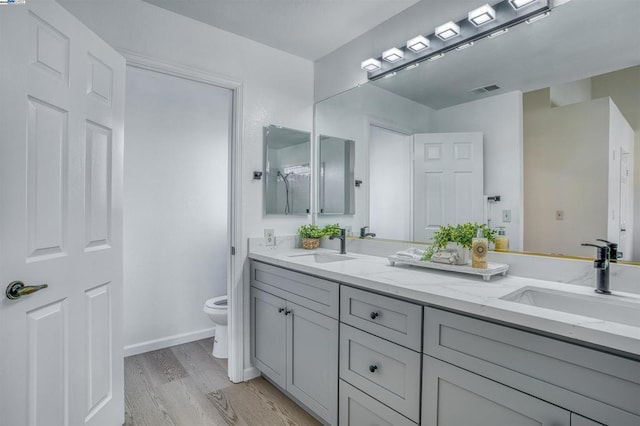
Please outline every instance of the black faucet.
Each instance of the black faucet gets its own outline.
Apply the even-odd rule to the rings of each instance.
[[[329,236],[329,239],[332,240],[336,238],[340,239],[340,254],[346,254],[346,229],[341,227],[340,231],[340,235],[333,235]]]
[[[596,239],[596,241],[598,241],[606,243],[609,248],[609,261],[612,263],[617,263],[617,260],[623,256],[623,253],[618,251],[618,244],[602,239]]]
[[[597,248],[597,257],[594,261],[594,267],[596,271],[596,287],[595,292],[602,294],[611,294],[609,287],[609,261],[610,255],[609,250],[610,250],[608,245],[603,246],[587,243],[582,243],[581,246],[589,246]]]
[[[365,226],[360,229],[360,238],[363,239],[367,237],[374,237],[377,235],[374,233],[366,232],[366,231],[369,227],[370,226]]]

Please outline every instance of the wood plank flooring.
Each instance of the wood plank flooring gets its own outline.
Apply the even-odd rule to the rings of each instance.
[[[284,425],[291,426],[320,425],[317,421],[263,378],[257,378],[244,383],[234,384],[228,380],[226,360],[215,359],[211,354],[212,338],[125,358],[125,426],[204,426],[217,425],[268,426]]]

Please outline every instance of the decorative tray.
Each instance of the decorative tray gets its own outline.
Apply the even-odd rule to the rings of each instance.
[[[414,260],[393,255],[390,256],[388,256],[388,260],[391,266],[395,266],[396,263],[401,263],[425,268],[463,273],[481,276],[486,281],[490,280],[491,277],[495,275],[506,275],[510,265],[497,263],[488,263],[488,269],[482,269],[474,268],[468,265],[455,265],[418,260]]]

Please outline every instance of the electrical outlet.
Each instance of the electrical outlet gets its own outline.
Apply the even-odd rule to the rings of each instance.
[[[345,226],[344,229],[345,227],[345,232],[347,236],[352,236],[352,227],[350,226]]]
[[[264,242],[265,246],[274,246],[275,244],[275,236],[274,229],[264,229]]]
[[[562,210],[557,210],[555,214],[556,220],[560,220],[558,221],[564,220],[564,211]]]
[[[511,210],[502,210],[502,222],[505,223],[510,223],[511,221]]]

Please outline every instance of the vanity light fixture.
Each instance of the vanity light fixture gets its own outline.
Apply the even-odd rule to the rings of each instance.
[[[509,2],[514,9],[517,10],[521,9],[536,2],[538,0],[509,0]]]
[[[390,73],[386,74],[383,78],[385,78],[385,79],[394,77],[397,73],[395,72]]]
[[[504,34],[508,32],[509,30],[508,28],[504,28],[502,29],[492,33],[488,36],[489,39],[494,38]]]
[[[435,28],[435,35],[442,40],[445,41],[449,40],[455,37],[460,35],[460,26],[452,21],[448,22]]]
[[[373,71],[377,70],[381,68],[381,62],[378,60],[374,58],[369,58],[361,63],[361,69],[368,71]]]
[[[398,61],[404,58],[404,53],[403,51],[399,49],[394,47],[385,51],[382,53],[382,57],[385,61],[393,63]]]
[[[474,43],[475,42],[471,41],[470,42],[460,45],[457,47],[456,48],[457,51],[463,50],[474,45]]]
[[[405,70],[408,70],[416,68],[421,64],[419,63],[416,63],[412,64],[406,67]]]
[[[476,9],[475,9],[468,13],[468,21],[472,23],[474,26],[479,27],[488,23],[496,19],[496,13],[495,9],[488,4],[486,4]]]
[[[436,27],[433,33],[415,36],[407,41],[406,45],[390,48],[384,51],[380,57],[368,59],[362,63],[361,67],[368,72],[367,78],[372,81],[396,72],[404,71],[421,62],[437,60],[449,52],[463,50],[473,45],[476,41],[487,38],[493,38],[506,33],[510,27],[527,22],[531,23],[543,18],[549,14],[553,0],[472,0],[483,6],[476,7],[459,19],[450,21]]]
[[[530,24],[545,18],[548,16],[549,16],[550,12],[547,11],[547,12],[537,15],[526,20],[526,24]]]
[[[413,38],[407,41],[406,46],[408,49],[414,52],[419,52],[430,47],[430,43],[429,39],[421,35]]]

